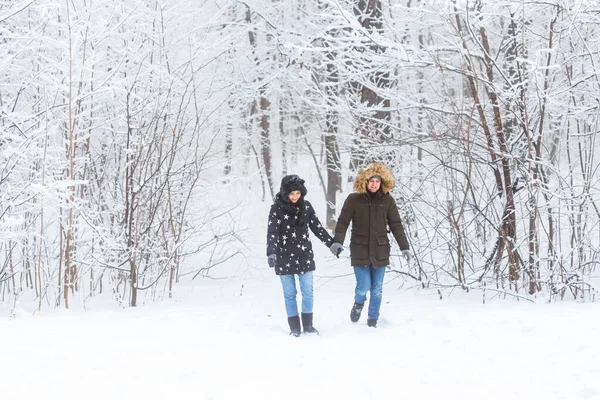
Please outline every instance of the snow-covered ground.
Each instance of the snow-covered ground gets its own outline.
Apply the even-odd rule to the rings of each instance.
[[[177,298],[163,303],[122,310],[52,311],[29,317],[0,318],[0,335],[3,344],[0,359],[1,399],[404,399],[600,399],[600,304],[539,304],[496,299],[483,306],[480,294],[458,294],[440,301],[433,293],[398,290],[391,278],[385,288],[380,325],[377,329],[368,328],[364,319],[353,325],[348,318],[352,297],[353,277],[324,278],[330,271],[322,267],[316,282],[315,325],[321,332],[320,336],[294,338],[288,335],[287,323],[278,279],[265,267],[265,272],[246,279],[207,280],[179,289]],[[343,266],[335,266],[331,268],[336,276]]]
[[[552,304],[494,297],[476,290],[467,294],[458,290],[440,300],[437,292],[412,289],[392,273],[387,274],[379,328],[367,328],[365,316],[355,325],[348,320],[353,299],[354,279],[346,252],[336,260],[322,244],[313,242],[316,258],[314,323],[322,335],[296,338],[289,336],[279,278],[266,265],[264,237],[269,204],[252,202],[245,223],[245,254],[211,271],[211,278],[200,278],[176,285],[174,298],[158,302],[145,301],[139,307],[120,309],[111,298],[88,299],[84,305],[74,299],[72,310],[46,308],[34,314],[35,303],[23,300],[15,318],[10,318],[10,305],[0,305],[0,400],[50,399],[123,400],[176,399],[212,400],[295,399],[309,400],[394,399],[502,399],[600,399],[600,304],[568,301]],[[313,201],[319,215],[324,215],[324,205]]]

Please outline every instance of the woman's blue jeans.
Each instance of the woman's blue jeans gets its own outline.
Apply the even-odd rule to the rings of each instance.
[[[356,279],[355,298],[355,303],[365,303],[367,292],[370,292],[370,297],[368,311],[368,319],[378,320],[380,313],[380,308],[382,301],[382,289],[386,267],[384,266],[376,268],[372,266],[362,267],[354,266],[354,271]]]
[[[296,298],[297,293],[296,284],[296,276],[298,277],[302,298],[301,309],[302,307],[302,313],[313,313],[313,271],[308,271],[304,273],[293,275],[280,275],[283,291],[287,316],[292,317],[299,316]]]

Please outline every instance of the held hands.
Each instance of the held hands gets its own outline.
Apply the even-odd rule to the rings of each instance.
[[[410,250],[406,249],[407,250],[401,250],[402,254],[406,260],[406,261],[410,263],[413,257],[412,256],[412,252],[411,254]]]
[[[342,244],[335,242],[329,248],[333,255],[334,255],[339,258],[339,254],[343,251],[343,247]]]
[[[274,268],[276,264],[277,258],[276,254],[272,254],[268,255],[268,264],[270,268]]]

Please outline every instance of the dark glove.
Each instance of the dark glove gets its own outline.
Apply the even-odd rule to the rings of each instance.
[[[274,268],[276,264],[277,258],[276,254],[272,254],[268,255],[268,264],[270,268]]]
[[[339,254],[343,251],[343,247],[342,244],[335,242],[329,248],[332,253],[337,257],[339,258]]]
[[[412,252],[411,254],[410,250],[406,249],[407,250],[402,250],[402,254],[408,263],[409,262],[412,260]]]

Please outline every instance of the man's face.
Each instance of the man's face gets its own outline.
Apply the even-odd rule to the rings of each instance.
[[[368,182],[368,190],[373,193],[377,192],[380,188],[381,184],[381,182],[379,179],[375,178],[371,178]]]

